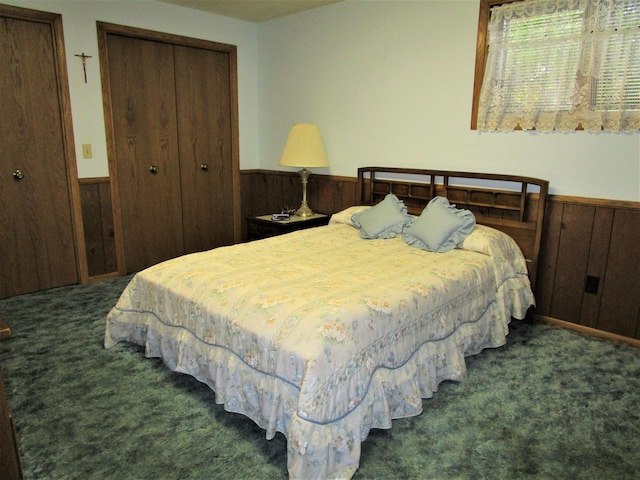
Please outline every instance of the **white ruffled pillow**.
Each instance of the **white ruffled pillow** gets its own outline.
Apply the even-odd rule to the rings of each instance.
[[[336,213],[332,215],[329,221],[329,224],[345,224],[355,226],[352,221],[352,217],[354,214],[362,212],[372,207],[368,205],[359,205],[346,208],[346,209]]]

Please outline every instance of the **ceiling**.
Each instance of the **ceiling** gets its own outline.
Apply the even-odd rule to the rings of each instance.
[[[258,23],[323,6],[338,2],[343,0],[158,0],[163,2],[225,16],[248,21]]]

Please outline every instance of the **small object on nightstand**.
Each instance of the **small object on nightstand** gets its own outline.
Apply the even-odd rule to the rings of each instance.
[[[314,213],[311,217],[302,217],[295,215],[283,220],[277,220],[273,219],[273,214],[249,217],[246,219],[247,223],[247,239],[251,241],[284,234],[303,229],[327,225],[330,217],[327,215]]]
[[[288,213],[276,213],[272,214],[272,220],[275,221],[289,220],[290,218],[290,214]]]

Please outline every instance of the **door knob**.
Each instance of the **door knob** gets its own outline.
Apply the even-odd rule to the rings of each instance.
[[[159,170],[157,166],[153,165],[150,165],[149,167],[149,171],[153,174],[157,174]]]
[[[24,173],[19,169],[17,169],[14,173],[13,171],[13,176],[16,180],[20,180],[24,177]]]
[[[201,170],[206,171],[208,171],[208,164],[201,164],[200,166]]]

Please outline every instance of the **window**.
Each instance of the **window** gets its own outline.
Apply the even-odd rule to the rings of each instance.
[[[640,0],[530,0],[502,3],[498,0],[481,0],[480,8],[472,122],[472,129],[491,130],[533,129],[544,130],[626,130],[635,131],[640,129]]]

